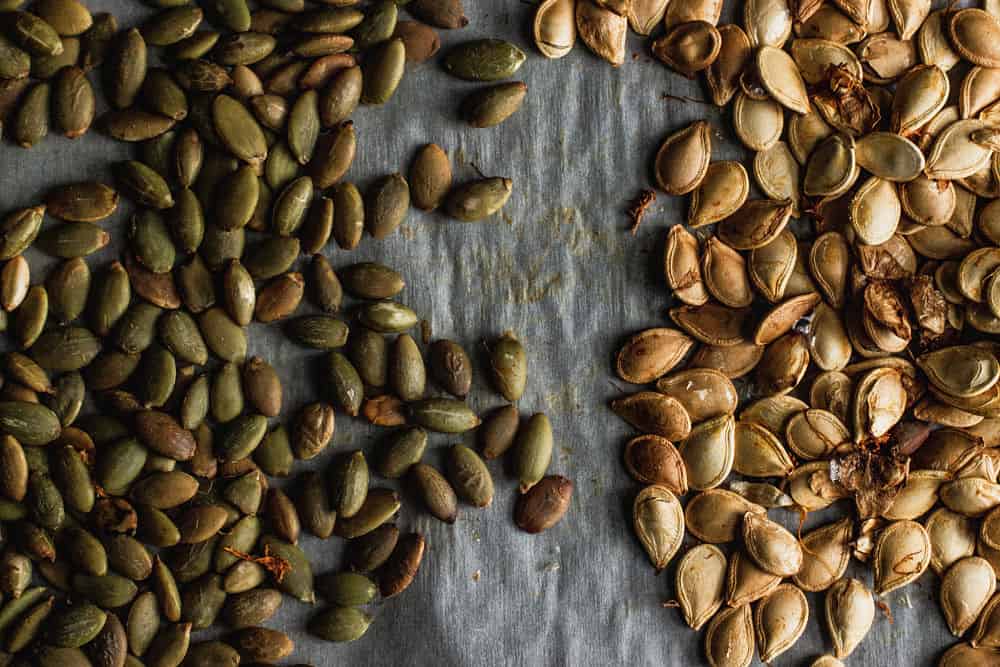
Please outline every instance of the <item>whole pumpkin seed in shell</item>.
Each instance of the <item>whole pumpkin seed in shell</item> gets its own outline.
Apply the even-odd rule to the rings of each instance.
[[[975,553],[976,547],[976,537],[973,520],[943,507],[932,512],[924,522],[931,544],[931,558],[930,565],[933,571],[940,576],[954,563]]]
[[[634,478],[643,483],[662,485],[677,495],[683,495],[688,491],[686,467],[680,454],[671,442],[665,438],[653,435],[644,435],[632,439],[625,445],[625,467]]]
[[[735,412],[738,401],[737,390],[729,378],[719,370],[691,368],[673,373],[660,379],[656,384],[657,391],[669,397],[673,397],[682,404],[694,424],[705,420]]]
[[[944,106],[947,101],[950,90],[949,80],[945,72],[935,65],[918,65],[903,76],[897,85],[896,93],[893,99],[890,123],[892,131],[906,136],[914,133],[929,122]]]
[[[847,191],[858,178],[858,166],[856,160],[855,140],[848,134],[834,134],[821,141],[812,152],[806,165],[806,170],[802,183],[802,192],[808,196],[837,196]]]
[[[792,214],[793,206],[790,201],[778,201],[762,199],[748,200],[737,211],[720,222],[716,232],[719,238],[736,250],[752,250],[766,245],[778,237],[787,224]]]
[[[956,50],[964,59],[977,65],[993,68],[1000,67],[1000,46],[996,40],[1000,40],[1000,22],[996,17],[981,9],[975,8],[966,8],[955,13],[948,22],[948,34]]]
[[[709,664],[713,667],[747,667],[752,661],[755,649],[753,619],[749,603],[738,606],[725,608],[714,617],[708,627],[705,637],[705,648]]]
[[[748,477],[784,477],[794,468],[794,464],[778,438],[759,423],[736,421],[734,438],[735,450],[733,470]]]
[[[719,54],[705,72],[705,76],[712,98],[713,103],[718,106],[726,106],[739,89],[738,79],[745,65],[749,61],[751,53],[751,45],[747,35],[740,26],[733,24],[727,24],[718,27],[718,32],[721,39]]]
[[[840,658],[847,658],[861,642],[869,632],[875,615],[875,603],[871,592],[861,581],[851,578],[844,578],[839,580],[828,589],[825,600],[825,612],[827,627],[833,643],[835,657]]]
[[[746,171],[741,163],[734,161],[719,161],[708,164],[702,177],[692,193],[688,211],[688,225],[693,228],[703,226],[724,219],[738,210],[746,200],[749,189],[749,179]]]
[[[796,585],[786,583],[779,586],[760,602],[754,614],[756,635],[762,661],[769,662],[792,646],[804,632],[809,615],[807,600],[803,592]]]
[[[930,540],[924,527],[915,521],[903,520],[892,523],[879,535],[873,557],[875,576],[875,593],[882,595],[915,581],[928,567],[931,555]]]
[[[733,110],[733,126],[738,137],[747,148],[757,151],[768,149],[780,139],[784,126],[784,113],[780,104],[769,98],[759,100],[752,98],[741,90],[736,94]]]
[[[755,345],[769,345],[792,330],[798,321],[809,314],[821,301],[819,294],[813,292],[788,299],[770,309],[759,322],[753,338]]]
[[[746,269],[745,261],[739,253],[721,242],[716,237],[712,237],[706,242],[702,259],[702,274],[709,293],[726,306],[733,308],[742,308],[750,305],[753,300],[753,295]]]
[[[675,586],[679,603],[686,622],[691,628],[697,631],[719,610],[724,600],[727,563],[725,554],[718,548],[710,544],[702,544],[688,550],[678,564],[675,576]]]
[[[955,121],[943,130],[935,140],[927,157],[926,174],[928,178],[947,180],[966,178],[985,168],[989,164],[993,151],[975,140],[976,132],[986,127],[984,121],[973,119]]]
[[[667,328],[647,329],[634,335],[623,345],[618,354],[616,364],[618,375],[624,380],[637,384],[644,384],[654,381],[671,371],[689,352],[695,342],[678,330]]]
[[[679,450],[686,466],[689,484],[693,489],[700,490],[710,489],[721,484],[733,468],[735,456],[735,422],[731,414],[704,421],[693,428],[680,445]]]
[[[679,549],[684,535],[684,515],[680,504],[676,498],[665,486],[651,485],[644,488],[634,499],[632,511],[634,531],[658,573],[664,569]]]
[[[776,46],[762,45],[756,52],[755,61],[758,76],[762,85],[772,97],[784,106],[797,113],[808,113],[810,109],[809,99],[802,76],[795,62],[789,54]]]
[[[950,630],[956,636],[961,637],[976,621],[994,593],[996,586],[996,576],[989,562],[982,558],[973,556],[957,561],[945,572],[941,582],[940,603]]]

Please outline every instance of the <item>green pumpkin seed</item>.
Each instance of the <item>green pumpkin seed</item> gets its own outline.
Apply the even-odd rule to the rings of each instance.
[[[267,419],[261,415],[245,415],[235,419],[227,428],[223,436],[219,441],[217,447],[217,455],[224,461],[235,461],[250,456],[262,440],[267,431]]]
[[[335,460],[329,471],[330,483],[330,503],[340,519],[351,519],[359,513],[364,505],[368,494],[369,472],[367,462],[362,452],[358,451],[351,454],[342,455]]]
[[[378,568],[388,560],[397,543],[399,535],[398,529],[390,524],[384,524],[360,537],[350,540],[347,545],[346,558],[347,562],[352,569],[359,572],[370,572]]]
[[[242,388],[250,404],[266,417],[275,417],[280,413],[282,402],[282,390],[280,378],[274,368],[260,357],[251,357],[244,366],[242,374]]]
[[[267,515],[272,532],[278,537],[289,543],[296,544],[301,530],[301,523],[296,509],[290,498],[282,490],[272,487],[267,493],[265,514]]]
[[[203,30],[197,32],[189,37],[173,45],[170,50],[174,58],[179,61],[200,59],[206,56],[218,42],[221,36],[219,32],[212,30]]]
[[[340,271],[339,276],[344,287],[352,294],[360,298],[375,300],[391,298],[399,294],[405,286],[405,281],[399,273],[389,267],[373,262],[365,262],[346,267]]]
[[[64,648],[78,648],[85,645],[95,638],[104,626],[106,619],[106,613],[96,606],[89,603],[80,603],[65,608],[53,614],[47,624],[46,642],[51,645]]]
[[[344,33],[359,25],[364,19],[364,14],[356,8],[350,7],[328,7],[315,10],[299,15],[294,22],[294,26],[300,31],[308,33]]]
[[[32,59],[30,55],[4,36],[0,36],[0,77],[7,79],[20,79],[28,76],[32,66]]]
[[[302,224],[313,196],[313,180],[308,176],[302,176],[290,182],[280,194],[274,204],[272,223],[274,232],[281,236],[289,236],[295,233]]]
[[[526,54],[516,46],[507,41],[496,39],[482,39],[466,42],[452,49],[446,56],[444,61],[445,69],[450,73],[460,78],[472,81],[495,81],[508,78],[514,75],[526,59]]]
[[[117,208],[119,199],[117,192],[112,188],[102,183],[90,181],[67,184],[53,189],[46,196],[46,209],[51,215],[67,221],[80,222],[98,222],[111,216]]]
[[[252,515],[244,517],[238,521],[220,538],[217,551],[214,556],[214,570],[219,573],[224,573],[235,565],[239,559],[227,550],[227,548],[246,553],[251,551],[260,535],[261,529],[261,522],[258,517]],[[251,480],[259,489],[261,483],[257,480]],[[257,505],[259,505],[259,491],[257,497]]]
[[[187,310],[195,314],[200,313],[215,305],[216,301],[214,278],[202,258],[198,255],[194,255],[188,262],[180,266],[176,273],[177,283],[182,297],[183,303]]]
[[[12,137],[17,144],[24,148],[30,148],[42,140],[48,134],[50,111],[50,97],[51,85],[47,82],[39,82],[30,88],[24,96],[12,122]]]
[[[37,15],[22,11],[16,11],[9,17],[10,23],[9,34],[19,45],[33,55],[44,56],[54,56],[62,52],[63,46],[59,35],[54,27]]]
[[[81,68],[75,66],[63,67],[56,76],[51,94],[52,116],[56,127],[66,137],[74,139],[84,135],[89,129],[93,121],[95,112],[95,98],[92,86]]]
[[[400,334],[394,344],[389,367],[389,383],[396,396],[405,401],[413,401],[422,398],[425,390],[426,380],[426,371],[422,355],[413,338],[407,334]]]
[[[326,197],[320,197],[313,201],[300,234],[302,253],[314,256],[314,266],[315,264],[315,256],[321,256],[320,254],[326,246],[332,231],[334,209],[332,200]]]
[[[411,467],[408,474],[411,479],[426,508],[433,516],[446,523],[454,523],[457,517],[457,496],[447,479],[435,468],[424,462],[419,462]]]
[[[286,143],[282,141],[277,143],[271,147],[264,165],[264,177],[267,184],[275,191],[281,190],[298,175],[300,167],[291,152]]]
[[[81,43],[80,39],[76,37],[62,37],[63,49],[62,53],[52,56],[37,56],[31,59],[30,68],[30,73],[32,77],[40,79],[50,79],[54,77],[65,68],[75,66],[80,61]],[[20,62],[14,62],[15,67],[21,67]]]
[[[31,561],[28,557],[9,549],[0,558],[0,592],[10,598],[17,599],[25,592],[30,584],[33,570]]]
[[[476,91],[468,96],[462,103],[462,116],[469,125],[476,128],[484,128],[496,126],[503,122],[512,115],[520,108],[527,93],[527,86],[522,82],[511,82]]]
[[[126,630],[129,648],[133,654],[141,657],[145,654],[159,630],[161,621],[156,594],[150,590],[139,595],[133,602],[130,608],[126,623]]]
[[[263,492],[267,486],[266,480],[259,471],[253,470],[238,477],[227,485],[223,494],[224,498],[231,503],[241,511],[248,514],[254,514],[259,510],[263,496]]]
[[[471,449],[463,445],[456,445],[451,448],[448,464],[449,477],[453,487],[459,497],[477,507],[487,507],[491,504],[494,493],[494,487],[491,474],[482,459]]]
[[[60,36],[74,36],[82,34],[92,26],[93,19],[88,9],[82,4],[76,0],[42,0],[33,6],[34,13],[43,20]]]
[[[359,413],[364,394],[363,384],[357,371],[346,356],[339,352],[334,351],[328,355],[328,380],[332,396],[340,407],[350,416],[355,416]]]
[[[360,508],[352,517],[341,519],[339,512],[337,525],[335,531],[338,536],[349,539],[354,539],[368,534],[391,519],[397,513],[401,506],[400,498],[396,492],[388,489],[378,488],[369,491]]]
[[[452,217],[461,221],[469,222],[478,221],[488,217],[499,211],[506,203],[512,193],[512,183],[510,179],[495,177],[497,178],[486,178],[470,182],[454,188],[449,194],[445,202],[445,211]]]
[[[181,611],[181,601],[180,594],[174,574],[159,557],[155,557],[152,575],[152,587],[159,603],[160,611],[169,622],[176,622],[180,619]]]
[[[30,609],[14,623],[8,631],[5,647],[10,653],[16,653],[24,649],[39,635],[43,625],[50,614],[54,603],[54,595],[50,597]]]
[[[0,223],[0,260],[6,261],[20,254],[34,242],[39,233],[46,208],[44,205],[16,210],[4,216]]]
[[[160,509],[171,509],[179,506],[191,499],[197,491],[197,481],[189,475],[180,471],[154,473],[136,482],[131,489],[131,496],[136,502]]]
[[[179,544],[170,551],[170,562],[172,570],[177,581],[182,584],[189,583],[211,572],[213,555],[217,549],[218,538],[214,537],[209,540],[192,544]]]
[[[193,253],[198,251],[205,234],[205,225],[203,209],[196,195],[188,187],[177,191],[175,198],[175,204],[168,214],[172,233],[178,249],[184,253]]]
[[[105,546],[109,566],[115,571],[135,581],[141,581],[146,579],[151,575],[153,566],[153,559],[146,547],[136,539],[126,534],[116,534],[107,537]]]
[[[0,431],[10,435],[17,439],[22,445],[33,446],[41,446],[53,441],[61,434],[61,425],[57,416],[48,408],[42,405],[18,401],[1,401],[0,406]]]
[[[503,335],[490,349],[490,364],[491,374],[495,387],[505,399],[511,402],[517,402],[524,393],[527,377],[527,357],[523,345],[509,332]]]
[[[208,347],[215,355],[224,360],[236,363],[242,362],[246,355],[247,345],[245,332],[219,307],[214,307],[202,313],[199,317],[199,327]]]
[[[293,431],[292,446],[296,457],[302,459],[312,459],[326,449],[331,439],[335,428],[334,413],[332,407],[324,403],[318,402],[306,405],[297,415]]]
[[[180,406],[180,420],[183,427],[189,429],[194,429],[203,422],[209,411],[209,385],[208,376],[203,374],[193,381],[185,393]]]
[[[214,0],[207,8],[210,13],[210,18],[213,22],[221,25],[236,33],[246,32],[250,29],[251,21],[250,11],[246,0]]]
[[[204,158],[204,145],[197,131],[193,128],[185,128],[179,131],[174,147],[174,156],[173,160],[174,172],[180,185],[185,188],[190,188],[196,181],[199,175]]]
[[[30,288],[16,311],[14,311],[13,336],[23,350],[34,345],[40,338],[48,317],[48,294],[44,287],[36,285]]]
[[[237,100],[226,95],[220,95],[213,101],[212,110],[215,129],[221,141],[233,155],[253,166],[261,165],[267,156],[267,143],[259,125],[247,109]]]
[[[222,579],[220,575],[210,574],[196,580],[185,587],[182,593],[182,620],[191,624],[192,629],[197,630],[205,629],[211,626],[220,614],[228,596],[222,588]]]
[[[332,317],[316,315],[296,318],[290,321],[286,327],[286,332],[292,339],[301,344],[312,348],[330,350],[342,347],[346,344],[348,337],[348,326],[340,320]]]
[[[294,313],[301,301],[304,294],[305,283],[301,273],[293,272],[281,275],[269,282],[258,292],[254,315],[256,320],[264,323],[277,321],[285,318]]]
[[[29,470],[23,447],[16,439],[9,435],[5,435],[0,438],[0,494],[13,501],[22,501],[26,495]]]
[[[334,191],[334,216],[333,235],[336,242],[342,249],[349,250],[355,248],[360,241],[365,227],[364,220],[365,211],[362,197],[356,186],[351,183],[342,183],[337,185]]]
[[[132,106],[142,86],[147,70],[147,54],[146,43],[138,29],[132,28],[113,41],[106,56],[106,62],[103,70],[105,74],[105,93],[112,106],[118,109],[125,109]]]
[[[77,574],[72,577],[72,588],[74,592],[90,600],[102,608],[107,609],[117,608],[130,604],[137,594],[138,589],[135,583],[124,577],[114,574],[106,574],[101,576]]]
[[[186,623],[164,626],[159,632],[150,647],[145,657],[145,663],[150,667],[178,667],[183,661],[188,651],[190,641],[191,623]]]
[[[140,94],[144,105],[151,111],[176,121],[183,121],[188,116],[188,102],[185,92],[167,70],[156,68],[149,70],[144,81]]]
[[[227,88],[232,82],[228,72],[224,67],[208,61],[199,59],[193,59],[180,61],[174,69],[174,73],[180,85],[191,93],[217,93]],[[221,132],[215,126],[216,136],[221,139]],[[214,105],[213,107],[213,121],[217,119]],[[205,136],[200,126],[198,131]],[[192,108],[192,114],[196,111]]]
[[[262,625],[276,613],[281,605],[283,595],[276,589],[265,588],[245,592],[231,597],[226,603],[223,615],[228,625],[237,630],[250,627]]]
[[[411,309],[398,303],[390,301],[380,301],[364,306],[359,314],[359,319],[363,325],[379,333],[401,333],[415,326],[418,322],[418,317]]]
[[[330,128],[347,121],[354,112],[360,102],[364,83],[361,67],[355,65],[341,70],[335,73],[320,93],[318,102],[321,122],[324,128]]]
[[[246,65],[251,65],[265,58],[273,52],[277,42],[273,36],[254,32],[247,32],[228,36],[217,43],[214,49],[214,59],[220,64],[229,66]]]
[[[94,14],[92,26],[81,37],[79,64],[86,72],[103,64],[113,39],[118,31],[117,21],[113,15],[106,12]]]
[[[387,343],[382,335],[363,327],[357,327],[352,331],[348,341],[347,355],[366,386],[380,388],[386,385],[388,373],[388,360]]]
[[[58,416],[64,428],[74,423],[82,407],[85,398],[86,388],[83,379],[79,372],[64,373],[56,382],[53,394],[46,398],[45,405],[51,409]]]
[[[117,165],[115,169],[116,176],[121,190],[140,205],[162,210],[172,207],[174,202],[170,189],[165,180],[155,171],[141,162],[133,161],[125,161]],[[140,217],[137,213],[132,226],[138,224],[134,221]],[[144,218],[142,227],[147,224]]]
[[[545,414],[537,413],[527,420],[518,433],[516,442],[517,450],[517,466],[521,493],[525,493],[543,478],[551,461],[553,446],[553,441],[551,425]]]
[[[218,369],[213,377],[210,392],[210,408],[214,420],[219,423],[225,423],[234,419],[243,412],[244,400],[239,369],[234,363],[227,363]]]
[[[70,509],[83,514],[89,513],[93,508],[95,501],[95,492],[91,477],[89,468],[77,450],[72,445],[67,445],[56,450],[50,464],[53,475],[62,493],[65,503]]]
[[[201,329],[190,314],[181,310],[165,312],[159,320],[157,328],[160,340],[167,349],[182,361],[198,365],[204,365],[208,358],[208,350],[206,341],[202,334]]]
[[[475,428],[481,423],[478,417],[464,402],[453,399],[439,398],[433,398],[414,402],[409,406],[410,414],[416,423],[431,431],[446,433],[461,433]]]
[[[245,242],[245,234],[242,228],[230,231],[226,231],[213,224],[206,224],[204,239],[198,251],[210,269],[217,270],[223,266],[231,259],[237,259],[243,254]]]
[[[325,611],[310,620],[308,627],[310,633],[326,641],[345,642],[354,641],[361,638],[370,626],[373,620],[371,616],[361,610],[351,607],[335,607]]]
[[[291,567],[282,580],[276,583],[279,590],[303,602],[313,603],[315,598],[312,569],[309,561],[305,554],[296,546],[282,541],[271,535],[266,535],[261,538],[261,549],[270,549],[271,554],[286,560]]]
[[[61,494],[51,478],[46,472],[32,472],[29,477],[27,501],[29,511],[36,524],[45,529],[56,530],[61,526],[65,518],[65,505]]]
[[[333,604],[344,607],[356,607],[371,603],[378,593],[377,587],[373,581],[362,574],[351,572],[340,572],[321,577],[317,582],[317,587],[323,597]]]
[[[289,236],[290,237],[272,237],[261,241],[249,248],[243,259],[243,264],[251,276],[256,280],[266,280],[277,277],[289,270],[299,254],[300,242],[298,238]]]
[[[254,453],[254,460],[267,475],[283,477],[289,474],[294,463],[294,455],[292,451],[290,439],[286,429],[280,425],[269,433],[265,437]]]
[[[374,51],[366,59],[363,74],[363,85],[361,99],[362,103],[372,105],[380,105],[389,101],[396,91],[405,71],[406,55],[404,41],[399,38],[393,38],[374,47]]]
[[[239,561],[228,570],[225,575],[223,585],[227,593],[238,593],[253,589],[257,587],[265,581],[267,577],[267,571],[260,565],[251,561]]]
[[[26,611],[45,598],[49,591],[44,587],[34,587],[24,591],[19,597],[10,600],[0,607],[0,631],[4,631],[18,618]]]
[[[227,312],[234,322],[241,326],[246,326],[252,320],[256,299],[256,295],[252,277],[243,265],[235,258],[229,262],[223,275],[223,302]]]
[[[139,379],[136,394],[147,407],[160,407],[169,399],[173,391],[177,376],[176,362],[173,355],[167,349],[155,343],[143,352],[138,375]]]
[[[383,0],[368,11],[364,20],[354,29],[353,34],[356,47],[363,50],[385,41],[392,37],[395,31],[398,17],[397,5],[394,0]]]
[[[240,655],[235,649],[221,641],[203,641],[190,646],[183,663],[191,667],[237,667],[240,663]]]
[[[221,229],[229,231],[246,226],[252,217],[257,205],[259,194],[259,181],[251,166],[244,166],[220,180],[217,191],[218,195],[214,204],[215,217],[214,221]]]
[[[324,135],[319,138],[309,169],[317,187],[324,189],[332,186],[342,179],[352,164],[356,153],[356,135],[354,126],[351,121],[345,121],[339,125],[330,133]]]
[[[452,180],[451,166],[447,155],[437,144],[426,144],[418,153],[409,171],[409,180],[413,205],[422,210],[433,211],[441,205],[451,186]]]
[[[168,8],[161,12],[147,22],[141,31],[147,44],[157,46],[167,46],[175,44],[193,35],[203,18],[203,12],[199,7],[191,5]]]
[[[314,90],[308,90],[295,101],[290,110],[287,123],[287,141],[292,154],[301,165],[307,165],[312,157],[320,129],[320,122],[318,102],[318,93]]]
[[[77,319],[82,313],[88,300],[90,284],[90,269],[82,258],[74,258],[58,264],[49,274],[46,280],[46,289],[49,299],[49,308],[52,314],[64,323]]]
[[[167,117],[135,109],[127,109],[128,110],[106,112],[102,117],[101,121],[103,129],[109,136],[120,141],[131,142],[140,142],[156,138],[172,129],[176,122]]]
[[[111,495],[124,495],[141,473],[145,465],[148,455],[148,450],[137,440],[133,438],[125,438],[107,444],[103,453],[99,458],[97,464],[97,478],[102,487]]]

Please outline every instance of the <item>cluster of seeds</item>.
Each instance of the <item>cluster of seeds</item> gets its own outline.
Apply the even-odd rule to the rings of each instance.
[[[934,9],[926,0],[752,0],[740,5],[741,24],[718,25],[723,3],[711,0],[546,0],[537,11],[533,35],[542,54],[561,58],[578,36],[594,53],[617,66],[624,62],[626,31],[649,34],[662,22],[666,31],[650,42],[653,56],[688,78],[702,74],[713,104],[724,109],[736,138],[752,153],[751,166],[712,159],[713,128],[704,120],[674,131],[659,147],[653,167],[657,188],[671,195],[690,195],[687,224],[670,227],[662,268],[677,305],[668,312],[674,326],[644,330],[625,341],[615,367],[621,380],[651,387],[613,400],[611,409],[641,433],[625,445],[625,468],[642,485],[633,505],[634,531],[658,572],[674,562],[688,535],[698,540],[674,563],[675,597],[687,623],[696,630],[707,624],[704,653],[713,666],[746,667],[755,655],[767,663],[796,643],[809,619],[806,593],[825,592],[825,617],[832,653],[813,664],[838,665],[864,639],[876,614],[876,599],[915,581],[929,568],[940,576],[939,605],[951,632],[963,641],[942,654],[940,665],[996,664],[1000,657],[999,545],[993,527],[1000,518],[1000,348],[992,338],[1000,329],[1000,6]],[[804,516],[852,500],[852,514],[797,536],[767,516],[770,509],[785,508]],[[872,584],[844,576],[851,558],[872,565]],[[648,191],[630,212],[638,223],[655,194]]]
[[[546,476],[554,449],[551,425],[543,413],[522,421],[517,406],[527,384],[528,360],[523,345],[509,333],[487,343],[488,376],[507,404],[489,416],[479,431],[483,457],[461,443],[449,449],[445,475],[423,460],[430,433],[461,434],[481,426],[467,402],[474,364],[460,344],[423,333],[428,359],[409,332],[422,323],[414,311],[395,300],[405,287],[402,274],[377,262],[354,263],[336,271],[323,253],[332,238],[343,251],[395,233],[413,207],[471,223],[501,210],[513,190],[508,178],[482,178],[454,185],[447,153],[433,143],[420,149],[407,173],[379,177],[364,194],[344,179],[355,156],[356,135],[349,117],[361,106],[390,101],[408,67],[432,58],[439,48],[438,29],[467,25],[459,0],[412,0],[407,8],[424,22],[398,20],[397,2],[267,0],[254,10],[243,0],[221,0],[200,6],[169,0],[152,2],[161,10],[142,27],[120,31],[111,14],[92,15],[78,0],[40,0],[23,12],[20,0],[0,0],[0,120],[15,143],[30,148],[54,129],[72,139],[86,134],[96,115],[94,73],[110,108],[97,123],[112,138],[139,144],[138,158],[114,165],[115,186],[89,180],[53,187],[41,203],[0,217],[0,324],[17,350],[3,354],[0,405],[0,665],[193,667],[277,662],[295,648],[287,633],[264,627],[287,596],[312,604],[318,595],[329,604],[308,623],[311,634],[330,641],[355,641],[373,622],[364,605],[403,593],[416,575],[425,551],[425,537],[395,527],[402,497],[391,488],[369,488],[372,476],[364,451],[343,452],[296,476],[288,494],[267,479],[292,476],[297,462],[321,457],[332,447],[336,412],[394,429],[377,445],[373,471],[388,480],[408,478],[430,515],[454,523],[460,501],[487,508],[495,492],[487,462],[511,450],[520,490],[513,520],[533,534],[555,525],[567,511],[573,486],[564,476]],[[281,371],[248,351],[247,325],[278,322],[292,341],[317,352],[322,394],[283,424]],[[443,58],[444,69],[463,79],[494,82],[514,75],[526,55],[507,41],[483,40],[462,43]],[[462,115],[472,127],[496,126],[519,108],[527,88],[517,81],[479,89],[462,103]],[[92,274],[86,258],[109,244],[111,234],[101,224],[118,211],[121,197],[134,203],[124,256]],[[303,530],[317,538],[346,538],[345,569],[316,577],[298,539]],[[32,247],[61,261],[36,285],[24,252]],[[233,631],[220,640],[191,643],[192,634],[219,622]],[[352,323],[335,316],[351,304]]]

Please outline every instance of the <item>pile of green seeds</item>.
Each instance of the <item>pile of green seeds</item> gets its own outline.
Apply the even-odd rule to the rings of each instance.
[[[296,461],[325,456],[332,447],[336,412],[392,429],[375,447],[374,473],[387,479],[407,478],[433,517],[454,523],[460,500],[478,508],[491,505],[495,486],[486,462],[511,450],[520,488],[514,521],[525,532],[540,532],[560,521],[569,506],[573,483],[548,471],[553,447],[552,427],[543,413],[522,421],[517,406],[527,384],[528,353],[510,332],[487,343],[488,375],[507,403],[483,421],[466,403],[474,364],[460,343],[423,335],[429,359],[409,332],[421,324],[418,314],[396,299],[406,286],[401,272],[375,262],[355,263],[336,270],[323,253],[331,238],[343,251],[395,233],[413,206],[461,221],[480,221],[501,210],[512,192],[511,180],[497,176],[454,185],[448,155],[434,143],[420,149],[407,173],[380,177],[364,194],[346,180],[357,142],[350,118],[358,106],[388,103],[410,65],[433,58],[440,45],[436,30],[467,25],[459,0],[394,2],[267,0],[254,10],[243,0],[194,3],[154,0],[159,12],[140,28],[120,29],[112,14],[93,14],[76,0],[39,0],[23,11],[20,0],[0,0],[0,120],[5,138],[27,149],[54,133],[81,138],[95,121],[97,89],[111,108],[96,121],[104,134],[137,145],[137,158],[114,165],[115,183],[79,182],[56,186],[38,204],[0,217],[0,322],[16,349],[0,356],[0,665],[172,666],[271,663],[291,655],[294,641],[284,632],[264,626],[287,596],[306,603],[326,602],[308,624],[311,634],[330,641],[358,640],[373,622],[364,605],[405,591],[418,571],[426,548],[424,537],[395,527],[401,496],[390,488],[369,488],[372,474],[363,451],[339,452],[311,471],[296,471]],[[247,327],[252,321],[278,323],[289,338],[322,356],[323,394],[283,424],[280,370],[248,351]],[[444,56],[445,70],[468,81],[499,81],[513,76],[526,55],[502,40],[464,42]],[[461,102],[461,114],[471,127],[493,127],[517,111],[527,92],[523,82],[485,86]],[[86,257],[108,245],[111,232],[100,224],[118,211],[121,197],[134,204],[124,256],[92,273]],[[347,539],[344,569],[314,577],[308,555],[296,544],[303,530],[317,537]],[[422,460],[430,432],[458,434],[478,428],[482,455],[461,443],[449,449],[445,475]],[[31,246],[61,260],[38,285],[23,254]],[[228,628],[221,640],[192,642],[192,633],[220,624]],[[296,474],[292,496],[268,481]],[[356,300],[349,322],[340,318],[345,294]],[[421,21],[397,19],[402,3]]]

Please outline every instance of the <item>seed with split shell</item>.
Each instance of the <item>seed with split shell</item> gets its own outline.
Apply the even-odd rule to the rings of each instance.
[[[980,557],[969,557],[956,562],[947,570],[942,578],[939,601],[950,631],[960,638],[975,622],[995,591],[996,585],[996,576],[992,567],[988,561]]]
[[[653,41],[651,48],[654,55],[669,67],[686,76],[691,77],[710,66],[718,57],[721,47],[721,36],[715,26],[702,20],[678,24],[669,29],[667,34]]]
[[[705,638],[705,648],[709,664],[713,667],[748,667],[752,661],[755,647],[753,621],[750,604],[743,604],[737,607],[725,608],[714,617],[708,627]]]
[[[678,564],[675,576],[675,586],[678,600],[686,622],[691,628],[697,631],[718,611],[724,601],[727,564],[726,556],[721,550],[711,544],[702,544],[688,550]]]
[[[770,394],[779,393],[788,393],[798,385],[808,368],[810,359],[806,335],[793,331],[785,334],[767,346],[759,364],[755,370],[755,378],[759,389],[764,393]]]
[[[744,516],[742,532],[746,551],[761,568],[775,575],[785,577],[794,575],[801,569],[803,558],[803,551],[795,536],[775,522],[768,519],[765,514],[747,512]]]
[[[667,487],[652,485],[643,489],[636,497],[633,504],[633,524],[637,537],[658,573],[664,569],[680,547],[684,534],[684,515],[680,503]]]
[[[810,409],[798,413],[789,420],[785,432],[786,441],[790,449],[798,456],[804,459],[817,459],[826,457],[839,445],[849,440],[850,436],[848,429],[836,415],[825,410]]]
[[[664,273],[668,284],[677,298],[688,305],[701,305],[708,301],[709,297],[702,280],[699,258],[699,245],[697,239],[682,225],[678,224],[671,227],[668,235],[664,253]]]
[[[683,359],[694,343],[688,336],[674,329],[664,328],[644,330],[630,338],[621,349],[617,357],[617,373],[622,379],[637,384],[643,384],[654,381],[669,372]]]
[[[723,482],[733,468],[735,456],[735,421],[731,414],[705,421],[694,427],[680,445],[679,450],[684,461],[690,487],[697,490],[703,490],[715,487]]]
[[[984,392],[995,386],[1000,378],[1000,364],[988,349],[974,346],[950,346],[918,357],[917,364],[933,384],[947,394],[960,397],[970,397]]]
[[[729,346],[744,342],[743,327],[749,312],[749,308],[733,309],[713,303],[707,303],[701,306],[683,306],[671,309],[670,314],[675,323],[698,341],[711,345]]]
[[[993,68],[1000,67],[1000,21],[993,15],[981,9],[967,8],[959,11],[953,15],[948,23],[948,34],[958,53],[965,59],[977,65]]]
[[[744,517],[748,512],[765,513],[764,508],[731,491],[716,488],[707,490],[694,496],[688,503],[685,509],[685,521],[688,531],[700,540],[715,544],[735,541],[739,536]]]
[[[658,184],[667,194],[679,195],[688,193],[698,187],[707,172],[711,156],[711,129],[706,121],[698,121],[671,135],[665,139],[657,153],[654,168]]]
[[[892,368],[885,367],[875,369],[861,378],[857,385],[852,419],[853,423],[855,440],[859,441],[869,435],[877,438],[886,434],[901,418],[906,408],[907,396],[900,372]]]
[[[680,371],[660,379],[657,383],[657,391],[674,398],[682,404],[694,424],[705,420],[735,412],[738,402],[738,396],[732,381],[722,373],[714,369],[703,369],[693,368],[688,370]]]
[[[758,325],[754,335],[754,342],[759,345],[769,345],[790,332],[799,320],[809,314],[822,299],[818,293],[812,292],[790,298],[772,308],[762,319]]]
[[[804,632],[809,615],[808,603],[804,594],[799,588],[791,584],[782,584],[760,601],[755,612],[755,625],[758,648],[762,661],[768,663],[791,647]]]
[[[533,35],[536,47],[547,58],[561,58],[571,51],[576,40],[575,0],[546,0],[538,6],[533,24]]]
[[[592,0],[577,0],[575,13],[577,34],[587,47],[595,54],[617,67],[625,62],[625,45],[628,28],[627,18],[602,7]]]
[[[785,228],[792,214],[793,206],[790,201],[779,201],[759,199],[748,201],[733,214],[721,221],[717,229],[718,237],[736,250],[752,250],[766,245],[775,239]]]
[[[745,203],[749,189],[749,179],[745,169],[741,163],[734,161],[719,161],[709,163],[699,183],[692,193],[688,211],[688,226],[699,227],[724,219],[738,210]]]
[[[875,603],[871,592],[860,580],[849,578],[838,580],[828,591],[825,600],[826,623],[834,646],[834,653],[837,658],[847,658],[868,633],[874,619]]]
[[[721,44],[719,55],[706,71],[706,79],[714,104],[721,107],[729,103],[733,96],[739,89],[739,77],[751,55],[751,46],[749,38],[740,26],[733,24],[727,24],[717,28],[721,38]]]
[[[644,391],[611,401],[611,409],[626,421],[642,432],[659,435],[671,441],[683,440],[691,431],[691,420],[683,405],[676,399],[656,392]]]
[[[930,562],[931,550],[929,537],[924,527],[918,523],[908,520],[893,522],[879,535],[873,556],[874,561],[875,593],[882,595],[915,581],[927,568]]]
[[[949,480],[951,476],[948,472],[930,470],[916,470],[910,472],[905,483],[893,500],[891,505],[881,514],[886,518],[891,520],[906,519],[915,519],[923,515],[931,509],[938,500],[938,492],[942,484]]]

